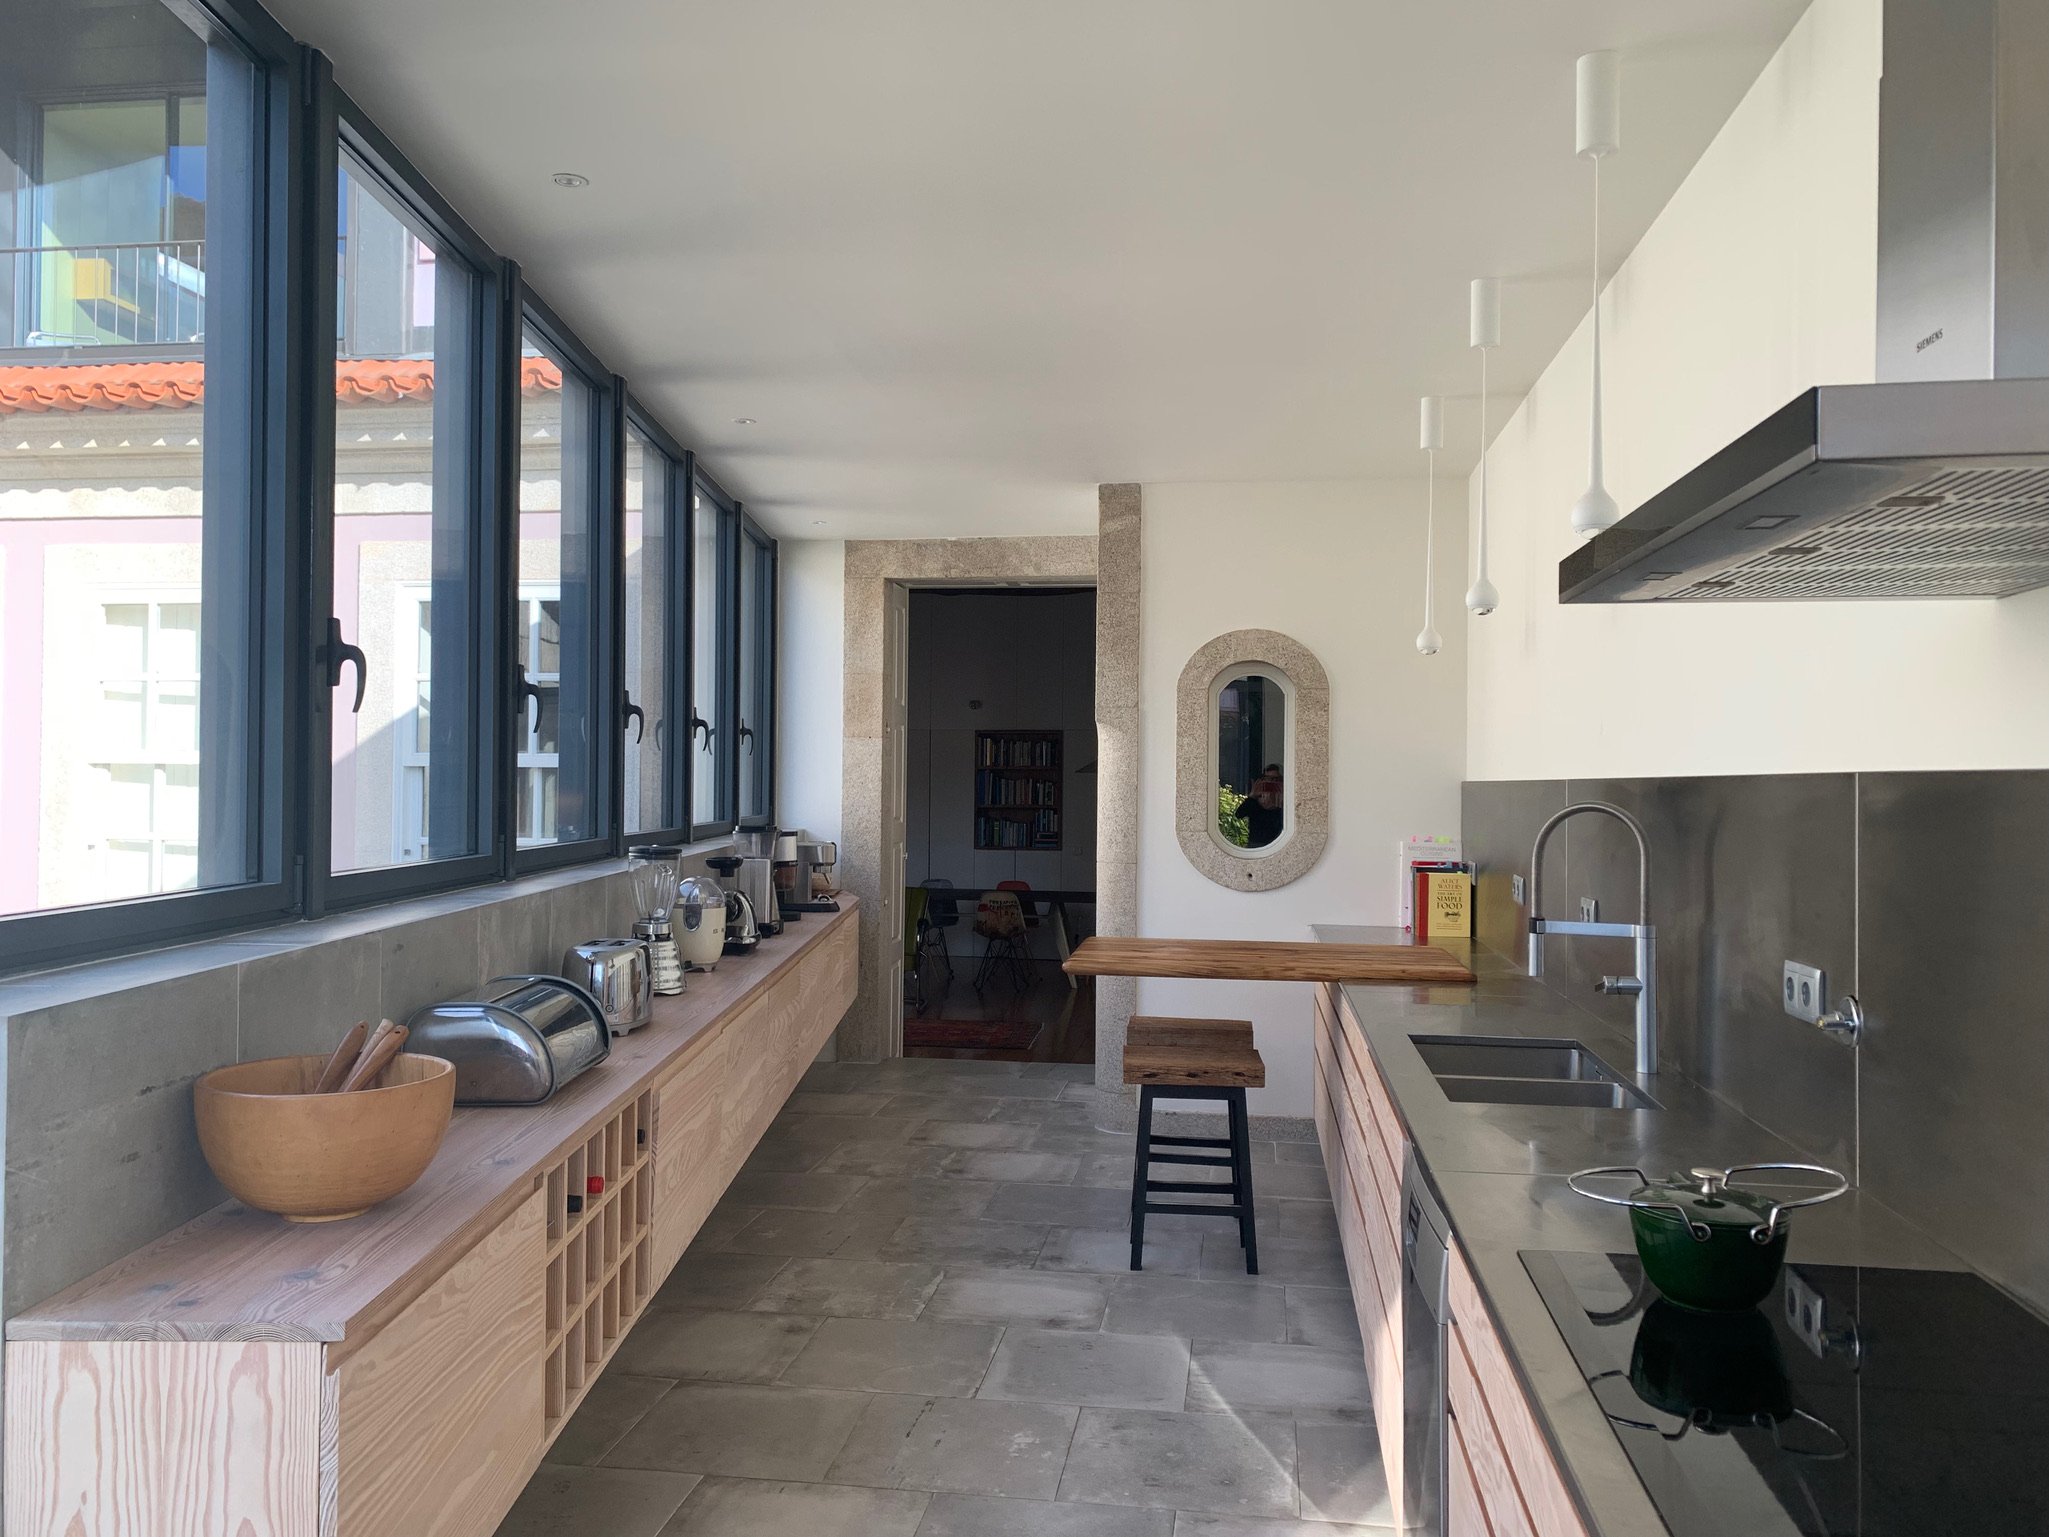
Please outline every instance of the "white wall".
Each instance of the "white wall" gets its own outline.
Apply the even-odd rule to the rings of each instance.
[[[1094,889],[1096,876],[1094,661],[1094,593],[975,592],[958,594],[912,592],[910,604],[910,689],[906,740],[908,883],[939,876],[966,887],[1020,878],[1041,889]],[[975,735],[980,730],[1062,730],[1062,847],[1059,851],[975,849]],[[981,946],[964,922],[945,936],[956,955],[979,954]],[[1051,957],[1053,936],[1041,927],[1034,953]]]
[[[1500,433],[1490,454],[1494,577],[1504,597],[1497,613],[1470,623],[1467,778],[1478,779],[1879,769],[2044,766],[2049,753],[2049,590],[1998,602],[1559,606],[1555,565],[1573,544],[1568,509],[1585,485],[1590,327],[1581,326]],[[1626,512],[1811,384],[1866,382],[1874,372],[1879,7],[1871,0],[1817,0],[1612,282],[1604,302],[1608,485]],[[1656,102],[1633,99],[1631,114],[1655,113]],[[1505,325],[1514,325],[1514,284],[1508,286]]]
[[[1446,647],[1434,658],[1419,657],[1412,643],[1421,623],[1424,483],[1322,482],[1145,485],[1141,607],[1141,792],[1138,933],[1156,937],[1297,939],[1316,922],[1395,923],[1395,848],[1405,834],[1457,830],[1464,745],[1462,627],[1444,620],[1458,611],[1463,549],[1452,482],[1440,487],[1437,603]],[[1269,893],[1246,893],[1220,888],[1190,868],[1175,835],[1175,704],[1179,674],[1194,650],[1221,634],[1246,627],[1285,632],[1314,652],[1329,674],[1332,710],[1330,840],[1318,864],[1298,882]],[[1139,1012],[1250,1018],[1268,1070],[1268,1086],[1251,1097],[1254,1114],[1308,1116],[1313,1069],[1310,991],[1306,984],[1148,980],[1140,982]]]
[[[784,539],[779,545],[778,722],[778,814],[780,822],[828,840],[838,840],[842,813],[844,541]]]

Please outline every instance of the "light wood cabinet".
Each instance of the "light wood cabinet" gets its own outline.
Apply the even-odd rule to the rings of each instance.
[[[657,1000],[655,1023],[615,1043],[611,1058],[538,1108],[458,1112],[436,1161],[414,1189],[351,1222],[302,1227],[226,1205],[9,1322],[5,1382],[5,1533],[23,1537],[491,1537],[551,1441],[677,1260],[854,999],[860,936],[853,905],[694,980],[684,998]]]

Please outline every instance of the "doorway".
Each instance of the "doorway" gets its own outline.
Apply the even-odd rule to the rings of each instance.
[[[1093,980],[1069,978],[1059,962],[1095,925],[1096,843],[1095,588],[1074,585],[929,587],[908,590],[904,626],[904,725],[901,735],[904,868],[902,1034],[904,1055],[1093,1062],[1096,1042]]]

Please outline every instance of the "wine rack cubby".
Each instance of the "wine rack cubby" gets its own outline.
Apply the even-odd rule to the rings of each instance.
[[[654,1095],[650,1089],[629,1102],[545,1174],[546,1244],[544,1405],[546,1440],[552,1440],[644,1307],[652,1285],[653,1143]]]

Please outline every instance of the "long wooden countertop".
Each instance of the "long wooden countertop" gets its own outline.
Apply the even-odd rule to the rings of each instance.
[[[858,903],[845,896],[840,914],[809,914],[747,956],[727,956],[713,972],[692,974],[685,995],[655,998],[652,1023],[614,1041],[608,1058],[538,1107],[458,1109],[440,1151],[416,1185],[362,1217],[328,1224],[295,1224],[229,1201],[8,1321],[8,1340],[304,1340],[330,1342],[329,1368],[405,1305],[532,1193],[537,1175],[711,1040],[718,1025],[828,935],[855,920]]]
[[[1064,963],[1064,970],[1074,975],[1350,983],[1473,984],[1474,972],[1447,952],[1435,946],[1266,941],[1156,939],[1094,936],[1085,940]]]

